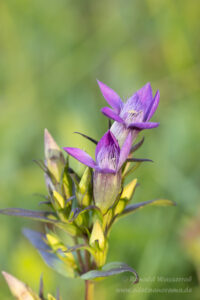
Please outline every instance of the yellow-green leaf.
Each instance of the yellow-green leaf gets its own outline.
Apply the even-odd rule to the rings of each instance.
[[[126,206],[126,207],[120,216],[126,215],[126,214],[134,212],[137,210],[149,205],[166,206],[175,206],[176,204],[175,202],[167,199],[154,199],[156,200],[151,200],[138,203],[137,203],[130,205]]]

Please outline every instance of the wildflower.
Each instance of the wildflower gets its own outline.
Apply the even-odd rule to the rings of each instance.
[[[116,92],[107,86],[103,82],[98,81],[99,86],[102,93],[104,97],[108,103],[112,108],[106,107],[102,108],[102,113],[111,119],[115,121],[111,127],[110,131],[114,134],[118,141],[120,146],[122,145],[126,138],[129,132],[132,132],[133,141],[141,130],[154,128],[159,126],[159,123],[149,122],[149,121],[155,112],[159,103],[160,96],[158,90],[153,98],[152,89],[150,83],[148,83],[134,94],[124,103]]]
[[[63,149],[69,154],[78,160],[82,163],[94,169],[93,182],[93,191],[95,204],[100,208],[103,213],[104,213],[113,205],[119,194],[121,189],[121,168],[128,156],[131,148],[132,142],[132,133],[130,132],[127,137],[121,149],[115,137],[110,130],[101,138],[97,145],[95,154],[96,158],[96,163],[87,153],[80,149],[67,147]]]

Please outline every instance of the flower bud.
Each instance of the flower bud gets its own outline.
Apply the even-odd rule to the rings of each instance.
[[[53,194],[54,198],[56,202],[59,206],[59,207],[63,209],[65,206],[65,201],[63,197],[55,190],[54,189]]]
[[[50,294],[47,295],[47,300],[55,300],[57,299]]]
[[[137,179],[134,179],[124,187],[119,201],[116,206],[114,212],[115,215],[122,213],[127,204],[131,199],[135,190],[137,182]]]
[[[61,259],[66,262],[67,265],[71,268],[76,268],[76,263],[73,254],[69,252],[68,254],[67,249],[67,248],[61,241],[59,237],[55,234],[51,232],[46,234],[46,238],[49,246],[55,251],[59,251],[59,250],[63,251],[62,254]]]
[[[82,177],[77,188],[76,195],[77,198],[80,205],[87,206],[90,204],[92,196],[91,193],[91,182],[92,178],[91,171],[89,167],[87,167],[84,172]]]
[[[51,174],[54,176],[57,182],[60,182],[61,177],[65,164],[65,159],[60,149],[50,134],[47,129],[45,129],[44,140],[45,151],[45,155],[46,165]]]
[[[98,241],[98,244],[100,249],[104,249],[105,243],[105,239],[103,231],[101,226],[98,220],[96,220],[94,224],[90,238],[90,245],[92,245],[96,242],[94,241]]]
[[[134,179],[124,187],[121,195],[121,199],[128,199],[126,200],[130,201],[132,197],[136,187],[137,183],[137,179]]]
[[[109,129],[100,140],[97,145],[95,152],[96,162],[85,152],[83,150],[76,148],[71,148],[67,147],[63,149],[67,152],[67,153],[86,165],[94,169],[93,184],[93,191],[95,205],[99,207],[104,215],[110,207],[114,204],[121,190],[121,169],[123,165],[128,157],[132,144],[132,133],[129,133],[121,149],[114,135],[113,135]]]
[[[100,208],[100,209],[104,215],[108,210],[115,202],[121,190],[121,173],[120,171],[114,174],[110,173],[101,173],[97,171],[94,172],[94,177],[93,181],[94,185],[94,193],[95,205]]]

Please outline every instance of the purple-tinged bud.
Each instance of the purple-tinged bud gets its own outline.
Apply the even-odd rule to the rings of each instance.
[[[97,267],[101,267],[105,264],[107,253],[108,247],[106,239],[104,235],[103,229],[102,226],[98,220],[96,220],[93,226],[93,227],[90,238],[89,243],[92,248],[93,252],[93,256]]]
[[[95,205],[100,208],[103,214],[105,214],[110,207],[114,204],[117,199],[118,195],[120,194],[121,188],[121,173],[120,171],[114,174],[106,174],[95,171],[94,174],[94,180],[93,178],[94,185],[94,189],[93,194],[94,192]]]
[[[129,154],[131,148],[132,142],[132,134],[130,133],[127,137],[121,149],[116,139],[110,130],[101,138],[97,145],[95,154],[96,158],[96,162],[86,153],[83,150],[75,148],[64,148],[64,150],[84,164],[90,167],[95,169],[93,180],[94,199],[95,203],[101,210],[104,215],[110,207],[114,204],[121,190],[121,168],[123,164],[126,160]]]
[[[53,175],[57,182],[60,182],[61,176],[62,175],[65,164],[65,159],[63,155],[61,150],[52,137],[46,128],[45,131],[44,136],[45,156],[45,163],[48,169],[52,175]]]

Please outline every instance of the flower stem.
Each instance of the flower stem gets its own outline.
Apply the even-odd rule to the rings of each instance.
[[[86,280],[85,283],[85,300],[93,300],[94,290],[94,283],[92,281]]]
[[[77,250],[77,255],[80,268],[81,273],[84,272],[85,272],[85,268],[81,255],[79,250]],[[78,243],[77,237],[74,238],[75,245],[79,244]]]

